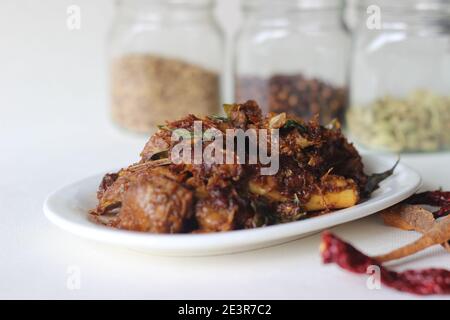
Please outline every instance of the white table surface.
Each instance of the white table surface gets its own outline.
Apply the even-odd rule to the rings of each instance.
[[[47,194],[64,184],[107,169],[127,165],[136,159],[147,138],[124,133],[110,124],[108,116],[105,74],[105,64],[101,47],[110,13],[107,9],[96,15],[91,1],[79,1],[85,10],[83,30],[76,32],[65,31],[65,9],[70,2],[49,0],[41,1],[53,4],[38,6],[36,1],[22,1],[23,7],[16,7],[17,1],[3,0],[0,9],[0,166],[1,170],[0,187],[0,298],[49,298],[64,299],[93,298],[180,299],[329,299],[333,298],[380,299],[412,299],[417,297],[387,289],[367,290],[365,276],[355,276],[342,271],[335,266],[322,266],[318,251],[319,239],[317,235],[276,247],[240,254],[198,258],[171,258],[151,256],[84,240],[60,230],[47,221],[42,211],[42,204]],[[377,215],[338,227],[332,230],[370,254],[382,253],[415,239],[417,234],[397,230],[384,226]],[[402,161],[419,171],[424,180],[424,189],[445,188],[450,190],[450,153],[403,156]],[[438,246],[392,266],[397,269],[450,266],[450,256]],[[79,268],[81,275],[81,287],[77,290],[71,290],[66,286],[71,266]]]

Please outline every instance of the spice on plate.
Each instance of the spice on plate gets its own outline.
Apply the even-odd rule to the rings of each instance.
[[[360,274],[367,274],[368,267],[375,266],[379,266],[380,270],[380,281],[385,285],[400,291],[421,295],[444,294],[450,294],[450,270],[433,268],[421,270],[409,270],[401,272],[392,271],[381,265],[379,261],[364,254],[349,244],[329,232],[324,232],[322,236],[321,251],[322,258],[324,263],[335,263],[345,270]]]
[[[111,79],[112,93],[112,117],[120,125],[131,130],[139,132],[148,132],[167,119],[176,118],[187,113],[193,113],[201,115],[216,114],[220,101],[220,79],[219,74],[196,65],[179,60],[146,54],[130,54],[121,57],[113,62]]]
[[[399,152],[404,151],[408,152],[419,151],[437,151],[450,148],[450,97],[441,96],[426,90],[416,90],[403,99],[386,96],[366,106],[356,106],[350,109],[347,116],[347,124],[355,140],[369,147]]]
[[[265,112],[272,112],[293,114],[308,120],[313,118],[316,114],[320,114],[320,123],[325,125],[336,118],[343,123],[347,104],[348,90],[343,87],[338,87],[317,79],[310,79],[301,74],[293,75],[277,75],[267,78],[252,76],[237,77],[236,82],[236,97],[237,101],[244,101],[251,99],[258,102]]]

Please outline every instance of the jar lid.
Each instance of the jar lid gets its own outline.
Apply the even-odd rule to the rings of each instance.
[[[338,9],[342,9],[345,4],[344,0],[274,0],[243,0],[242,5],[245,9],[275,8],[284,7],[288,7],[295,8],[305,10],[315,10]]]

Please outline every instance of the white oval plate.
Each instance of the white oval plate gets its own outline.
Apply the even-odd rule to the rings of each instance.
[[[61,228],[82,237],[131,249],[158,255],[183,256],[196,256],[234,253],[272,246],[294,240],[331,227],[370,215],[395,204],[405,199],[417,191],[422,180],[419,175],[411,169],[400,163],[397,167],[394,174],[381,183],[380,188],[373,193],[370,199],[353,207],[337,211],[324,215],[300,221],[254,229],[232,231],[220,233],[200,234],[155,234],[118,230],[93,223],[88,218],[88,211],[96,206],[96,191],[103,175],[94,176],[66,186],[49,195],[44,205],[44,211],[48,219]],[[382,172],[392,167],[394,160],[366,154],[363,158],[366,172]]]

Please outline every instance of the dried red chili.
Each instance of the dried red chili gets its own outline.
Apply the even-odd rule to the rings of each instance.
[[[366,274],[369,266],[375,265],[380,267],[380,273],[381,282],[385,285],[400,291],[421,295],[442,294],[450,294],[450,271],[443,269],[437,269],[433,268],[421,270],[410,270],[402,272],[398,272],[392,271],[384,267],[374,259],[362,253],[349,244],[343,241],[329,232],[324,232],[322,238],[321,250],[322,258],[324,263],[336,263],[342,268],[348,271],[361,274]]]
[[[412,196],[405,201],[406,203],[411,204],[420,204],[433,206],[441,208],[433,213],[436,219],[450,214],[450,191],[443,191],[437,190],[439,191],[432,191],[419,193]]]

